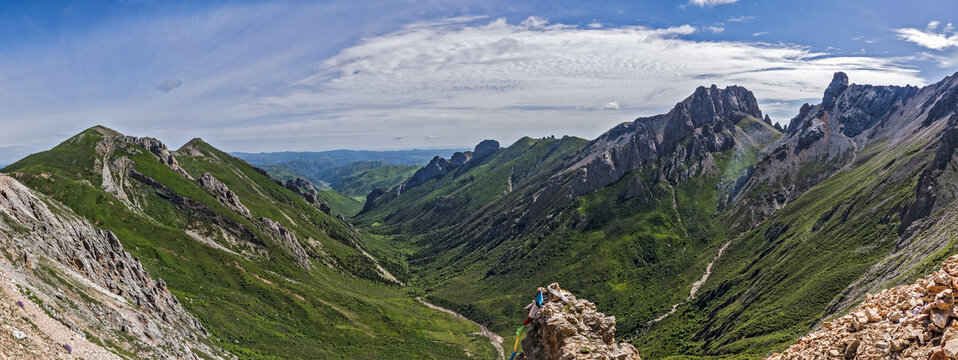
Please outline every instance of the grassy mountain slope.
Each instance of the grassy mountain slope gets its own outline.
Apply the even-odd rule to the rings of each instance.
[[[86,131],[45,152],[34,154],[4,169],[26,185],[55,198],[100,227],[114,231],[129,252],[142,260],[143,266],[152,276],[164,279],[172,293],[209,329],[217,345],[243,358],[466,358],[466,351],[478,358],[489,358],[494,351],[485,339],[471,334],[475,326],[422,306],[384,279],[374,260],[364,255],[364,243],[345,223],[327,216],[245,163],[198,141],[181,150],[180,166],[195,178],[208,172],[228,187],[252,213],[248,218],[226,206],[203,187],[160,161],[153,153],[137,144],[117,141],[112,149],[106,149],[104,140],[119,134],[99,126]],[[295,236],[308,255],[308,270],[301,267],[286,244],[266,227],[260,217],[270,218]],[[108,179],[118,184],[125,196],[104,189]],[[103,176],[105,166],[113,172]]]
[[[328,182],[332,188],[348,196],[364,201],[367,194],[377,188],[391,187],[399,184],[413,175],[422,166],[416,165],[392,165],[385,162],[379,161],[375,162],[357,162],[331,169],[321,174],[321,180]]]
[[[726,228],[719,220],[721,202],[737,176],[756,160],[761,147],[782,135],[777,130],[750,116],[742,116],[732,131],[739,144],[729,149],[704,155],[710,165],[707,171],[696,171],[691,178],[673,182],[660,180],[659,164],[650,163],[626,174],[617,181],[566,203],[540,204],[535,200],[570,192],[570,184],[554,189],[550,184],[558,181],[586,144],[585,140],[569,138],[536,140],[524,138],[473,167],[467,167],[400,193],[390,191],[376,199],[374,207],[356,218],[357,223],[409,246],[411,272],[419,276],[411,282],[435,303],[452,308],[498,331],[510,331],[524,316],[521,310],[529,296],[526,290],[554,280],[592,300],[617,316],[617,327],[623,336],[641,332],[646,323],[685,298],[723,242]],[[693,146],[681,141],[678,146]]]
[[[514,182],[545,183],[550,175],[562,164],[562,160],[580,149],[587,141],[569,136],[561,139],[535,139],[523,137],[510,146],[482,159],[478,163],[472,162],[443,177],[431,180],[421,185],[404,191],[398,195],[393,190],[376,199],[376,206],[356,218],[357,223],[381,228],[376,232],[389,233],[414,233],[437,232],[452,226],[482,207],[509,193]]]
[[[359,212],[362,208],[363,202],[353,197],[346,195],[328,187],[325,182],[314,178],[309,175],[302,173],[296,171],[286,164],[278,165],[262,165],[261,168],[269,172],[270,176],[283,182],[300,178],[310,181],[317,189],[317,196],[320,200],[329,204],[334,213],[341,214],[345,216],[352,216]]]
[[[944,119],[954,112],[955,77],[925,88],[848,85],[844,74],[837,74],[821,105],[805,106],[785,136],[750,112],[729,112],[715,126],[680,137],[666,129],[680,129],[712,121],[717,100],[742,89],[701,89],[669,113],[618,126],[565,159],[566,165],[536,166],[530,184],[518,183],[466,168],[401,193],[390,191],[375,200],[374,207],[357,216],[357,222],[407,245],[414,285],[436,303],[456,310],[497,330],[508,330],[524,317],[521,310],[529,295],[522,290],[555,280],[593,300],[617,316],[617,327],[649,358],[684,356],[755,358],[785,346],[827,317],[849,307],[866,288],[907,280],[909,275],[895,274],[895,264],[904,265],[913,275],[954,247],[956,239],[935,229],[955,224],[951,205],[921,205],[936,197],[948,203],[955,201],[953,158],[946,158],[956,147]],[[916,231],[902,218],[916,209],[940,209]],[[481,164],[488,169],[503,169],[501,154]],[[929,173],[925,167],[941,156],[939,170]],[[694,282],[706,280],[687,301]]]
[[[826,308],[845,288],[895,247],[899,209],[913,197],[912,190],[917,177],[915,170],[929,154],[903,144],[885,149],[880,145],[865,150],[855,167],[840,172],[810,190],[755,228],[735,239],[713,268],[713,274],[694,301],[680,307],[678,312],[661,323],[639,342],[643,354],[652,357],[671,355],[735,355],[762,356],[772,349],[780,350],[827,315]]]
[[[805,106],[786,137],[770,146],[760,163],[762,167],[743,178],[750,184],[723,216],[725,224],[744,223],[756,219],[753,214],[769,210],[768,203],[777,204],[774,213],[736,237],[714,267],[713,272],[695,300],[680,307],[676,314],[654,327],[638,344],[648,356],[686,355],[759,357],[771,350],[779,350],[826,319],[854,305],[867,291],[912,280],[954,249],[956,239],[946,231],[955,227],[953,190],[955,186],[953,151],[955,116],[946,120],[954,111],[953,99],[958,99],[958,82],[954,76],[924,88],[847,85],[847,78],[839,72],[826,94],[823,105]],[[906,220],[912,209],[934,203],[936,198],[944,202],[939,211],[910,226]],[[940,193],[926,194],[929,188],[941,189]],[[933,178],[933,186],[921,182]],[[759,212],[741,211],[750,208]]]

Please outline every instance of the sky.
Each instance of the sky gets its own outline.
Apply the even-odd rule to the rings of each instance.
[[[338,149],[468,148],[486,138],[508,144],[523,136],[572,135],[591,139],[619,123],[667,111],[700,86],[742,85],[752,91],[773,121],[786,124],[804,102],[818,103],[834,71],[845,71],[854,84],[929,85],[958,71],[958,0],[915,1],[752,1],[748,0],[594,1],[531,0],[435,1],[430,0],[282,2],[232,1],[20,1],[0,3],[0,163],[10,163],[30,153],[44,150],[98,123],[130,135],[156,137],[174,149],[197,136],[226,151],[316,151]]]

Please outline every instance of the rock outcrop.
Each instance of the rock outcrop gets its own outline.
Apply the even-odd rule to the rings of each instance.
[[[282,245],[299,265],[307,269],[309,269],[310,264],[308,255],[298,240],[295,234],[290,231],[277,222],[271,219],[263,217],[259,219],[265,226],[266,232],[271,233],[278,243]]]
[[[297,178],[288,180],[282,185],[288,189],[304,197],[307,202],[314,205],[318,204],[318,192],[311,182],[302,178],[298,177]]]
[[[168,166],[182,175],[188,178],[192,178],[185,170],[181,168],[175,157],[169,150],[165,144],[155,138],[147,137],[119,136],[115,139],[125,142],[138,145],[157,156],[160,162]]]
[[[251,213],[246,206],[243,205],[238,196],[223,183],[208,173],[204,173],[202,177],[197,180],[199,184],[217,199],[222,204],[228,208],[247,218],[251,218]]]
[[[500,142],[493,140],[487,140],[482,141],[476,145],[472,153],[472,157],[478,159],[483,158],[499,150],[500,148]]]
[[[910,285],[904,285],[868,295],[863,303],[849,313],[835,320],[823,324],[822,329],[809,334],[780,354],[773,354],[768,360],[828,358],[861,359],[958,359],[958,308],[955,303],[955,296],[958,292],[958,254],[947,259],[940,270],[930,274]]]
[[[179,174],[191,179],[192,178],[179,164],[175,156],[169,150],[165,144],[155,138],[147,137],[136,137],[123,135],[113,130],[99,126],[97,126],[90,129],[101,133],[103,136],[102,140],[96,145],[95,150],[99,156],[110,157],[116,149],[118,145],[124,143],[138,146],[155,155],[160,162],[168,166]]]
[[[567,291],[560,289],[558,283],[554,283],[542,290],[544,301],[540,309],[534,302],[528,306],[525,311],[530,311],[531,322],[527,327],[526,337],[522,341],[522,349],[527,358],[533,360],[571,360],[575,359],[640,360],[637,350],[630,344],[615,341],[615,317],[605,315],[597,311],[595,304],[583,299],[578,299]]]

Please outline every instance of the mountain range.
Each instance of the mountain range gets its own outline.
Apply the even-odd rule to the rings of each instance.
[[[99,125],[4,168],[0,184],[0,233],[6,260],[0,262],[7,297],[29,296],[31,308],[84,337],[77,348],[95,355],[98,348],[118,357],[273,358],[496,358],[498,351],[478,325],[433,308],[447,308],[504,336],[503,344],[516,342],[512,331],[526,316],[530,290],[557,281],[615,318],[616,333],[648,360],[673,356],[759,358],[788,347],[803,335],[856,306],[870,292],[916,280],[955,253],[958,186],[958,73],[925,87],[858,85],[837,72],[823,92],[821,104],[805,104],[786,126],[777,126],[762,112],[752,92],[740,86],[698,88],[666,113],[617,125],[593,140],[571,137],[523,138],[507,146],[488,139],[469,151],[436,152],[404,166],[383,157],[316,160],[300,153],[285,153],[274,160],[265,155],[225,153],[197,138],[172,151],[156,139],[128,136]]]
[[[797,337],[860,300],[866,292],[902,282],[930,269],[948,255],[955,239],[947,235],[953,224],[955,119],[958,75],[922,88],[849,84],[846,74],[837,72],[817,105],[805,104],[786,127],[775,127],[763,117],[751,92],[741,87],[701,87],[667,113],[622,124],[591,141],[572,138],[523,139],[488,156],[442,172],[415,187],[401,186],[372,193],[356,223],[416,249],[408,260],[414,276],[410,283],[426,292],[431,300],[503,332],[522,310],[509,304],[527,287],[557,278],[617,316],[619,331],[628,334],[643,356],[655,358],[677,355],[714,356],[744,355],[756,357],[784,347]]]

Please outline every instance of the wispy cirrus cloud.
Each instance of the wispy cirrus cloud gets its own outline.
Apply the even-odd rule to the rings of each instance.
[[[707,26],[709,27],[705,27],[705,29],[713,33],[713,34],[717,34],[721,33],[725,31],[725,29],[724,27],[716,26]]]
[[[736,16],[734,17],[730,17],[726,19],[727,22],[736,23],[746,23],[751,22],[755,20],[755,16]]]
[[[400,125],[407,121],[428,123],[446,139],[476,133],[498,138],[542,134],[543,129],[589,137],[632,117],[618,112],[597,112],[593,109],[626,110],[628,114],[650,114],[665,110],[692,93],[696,86],[739,84],[750,88],[764,103],[789,103],[818,100],[834,71],[847,71],[855,82],[883,84],[924,84],[924,80],[901,59],[858,56],[833,56],[796,45],[722,41],[696,41],[683,38],[702,30],[689,25],[663,28],[638,27],[588,28],[546,23],[541,19],[511,25],[503,18],[485,22],[439,26],[418,26],[364,39],[324,61],[316,73],[301,80],[281,94],[260,98],[261,105],[279,112],[296,110],[320,113],[332,118]],[[773,117],[785,119],[793,115],[794,108],[774,108]]]
[[[522,136],[573,135],[591,138],[617,123],[666,110],[702,85],[743,85],[754,91],[763,107],[775,119],[791,118],[802,101],[816,102],[834,71],[847,71],[853,82],[884,84],[924,84],[909,59],[897,57],[851,56],[816,51],[802,45],[751,41],[702,41],[697,35],[721,36],[720,24],[661,27],[603,25],[592,28],[593,16],[568,20],[582,25],[551,23],[543,16],[532,16],[517,22],[482,16],[440,17],[463,7],[464,2],[434,10],[438,2],[395,8],[375,2],[331,1],[310,4],[268,3],[231,4],[144,18],[113,17],[80,31],[53,35],[63,41],[41,41],[0,52],[0,124],[16,131],[0,132],[0,162],[11,162],[31,151],[43,150],[97,121],[131,134],[159,137],[174,146],[198,135],[227,150],[266,151],[353,148],[463,147],[489,137],[508,143]]]
[[[953,47],[958,47],[958,33],[955,32],[953,25],[949,22],[941,31],[937,30],[941,23],[937,21],[931,21],[924,29],[912,28],[901,28],[893,30],[900,39],[910,42],[922,47],[933,50],[944,50]]]
[[[739,0],[689,0],[689,4],[690,4],[702,7],[710,7],[718,5],[735,3]]]

